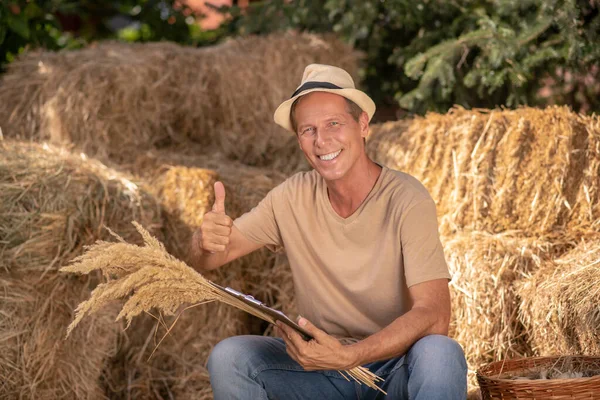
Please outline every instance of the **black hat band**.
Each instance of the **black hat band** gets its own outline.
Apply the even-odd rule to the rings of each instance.
[[[317,88],[334,89],[342,89],[342,88],[338,86],[328,82],[309,81],[300,86],[292,95],[290,98],[292,98],[304,91],[311,89]]]

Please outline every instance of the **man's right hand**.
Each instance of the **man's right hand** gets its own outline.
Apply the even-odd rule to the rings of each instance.
[[[191,240],[191,245],[189,249],[188,260],[193,267],[201,272],[212,270],[258,249],[264,246],[246,238],[233,224],[232,220],[225,212],[225,190],[224,185],[220,182],[216,182],[214,186],[215,192],[215,200],[212,211],[205,214],[202,224],[194,233]]]
[[[224,186],[222,182],[216,182],[214,185],[215,199],[212,210],[204,215],[203,221],[200,227],[194,234],[194,240],[202,251],[211,253],[226,252],[230,243],[233,223],[232,219],[226,215],[225,208],[225,199],[226,195]]]

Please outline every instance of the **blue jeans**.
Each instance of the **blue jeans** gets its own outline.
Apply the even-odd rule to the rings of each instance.
[[[338,371],[306,371],[288,355],[282,339],[262,336],[235,336],[219,342],[214,348],[209,357],[208,368],[215,400],[249,399],[253,400],[282,399],[384,399],[384,395],[378,391],[343,378]],[[380,386],[387,392],[388,399],[433,400],[466,399],[467,385],[466,381],[467,367],[463,351],[459,344],[446,336],[430,335],[419,340],[403,356],[388,360],[375,362],[363,365],[386,380]]]

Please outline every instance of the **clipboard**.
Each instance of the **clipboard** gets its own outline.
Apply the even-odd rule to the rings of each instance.
[[[215,288],[227,294],[240,300],[251,307],[269,315],[276,321],[280,321],[297,331],[302,336],[304,340],[309,341],[313,339],[312,335],[293,321],[282,312],[273,308],[267,306],[263,303],[252,296],[244,294],[229,287],[223,287],[213,282],[210,282]]]

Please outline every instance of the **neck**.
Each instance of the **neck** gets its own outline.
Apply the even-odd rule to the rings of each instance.
[[[333,181],[326,181],[330,203],[338,215],[346,219],[355,212],[363,202],[370,192],[375,184],[381,172],[381,167],[371,160],[365,155],[365,157],[355,164],[351,170],[341,179]]]

